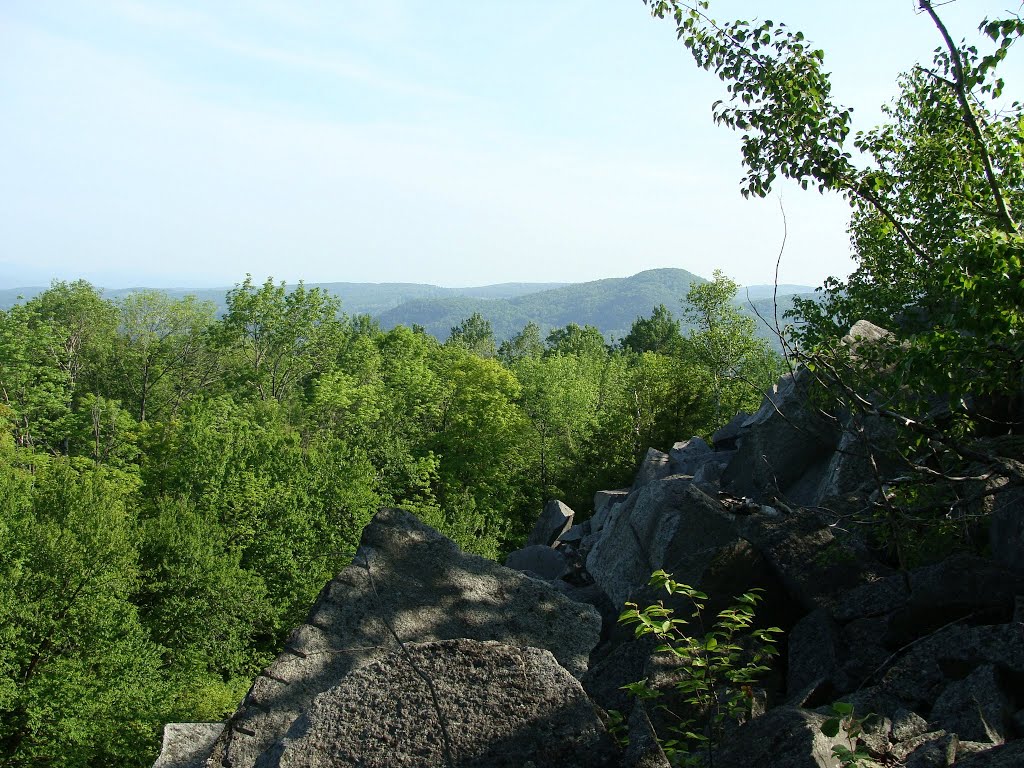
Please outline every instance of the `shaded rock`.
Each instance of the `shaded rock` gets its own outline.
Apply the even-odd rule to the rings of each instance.
[[[642,461],[634,481],[633,489],[639,489],[652,482],[667,477],[671,472],[668,454],[653,448],[648,448],[646,455]]]
[[[744,411],[740,411],[727,423],[714,432],[712,436],[712,443],[716,451],[727,451],[734,450],[737,446],[738,441],[742,434],[742,427],[751,416]]]
[[[750,768],[754,766],[771,766],[775,768],[833,768],[835,761],[831,751],[834,745],[851,746],[842,731],[836,738],[827,737],[820,731],[826,717],[817,713],[783,705],[737,728],[715,756],[715,768]]]
[[[588,520],[581,524],[574,525],[558,537],[555,545],[568,544],[572,544],[576,545],[591,533],[591,522]]]
[[[737,519],[738,532],[761,552],[784,584],[792,599],[808,611],[821,607],[832,609],[850,589],[886,578],[894,573],[848,542],[837,540],[831,531],[813,512],[798,509],[791,515],[754,514]]]
[[[848,689],[846,675],[842,670],[838,656],[839,628],[824,609],[818,609],[808,614],[798,622],[789,634],[787,690],[793,692],[806,688],[817,680],[824,678],[839,692]]]
[[[531,572],[547,580],[556,580],[568,572],[569,564],[565,556],[559,551],[548,546],[533,545],[511,552],[508,556],[505,563],[506,567],[522,572]]]
[[[847,622],[855,619],[873,617],[888,614],[904,606],[910,598],[906,577],[902,574],[895,574],[888,577],[860,585],[840,595],[831,612],[839,622]]]
[[[965,756],[957,760],[956,764],[957,768],[1020,768],[1024,763],[1024,739],[1020,739],[1001,746],[982,752]]]
[[[634,704],[628,722],[628,733],[629,741],[622,764],[623,768],[672,768],[662,748],[652,725],[643,700],[637,700]]]
[[[956,762],[957,749],[959,741],[957,735],[941,731],[912,739],[911,742],[919,741],[916,747],[903,757],[905,768],[947,768]]]
[[[582,678],[582,684],[593,701],[604,710],[631,711],[633,698],[621,687],[644,679],[647,661],[657,644],[653,637],[647,637],[627,641],[613,647],[608,654],[595,663]]]
[[[736,451],[715,452],[697,468],[693,476],[693,483],[706,492],[711,493],[719,489],[721,477]]]
[[[874,487],[876,466],[884,478],[894,463],[891,447],[897,432],[893,424],[878,417],[859,418],[856,423],[847,425],[832,456],[815,492],[814,505],[827,505],[834,499]]]
[[[1024,573],[1024,488],[1016,487],[1002,492],[992,498],[992,510],[990,516],[989,541],[993,558],[1006,567]]]
[[[876,675],[882,671],[886,662],[891,658],[891,651],[884,644],[889,620],[885,617],[870,617],[855,620],[845,625],[840,634],[842,653],[841,667],[845,675],[847,688],[853,688],[867,682],[873,682]]]
[[[544,546],[551,546],[559,537],[573,525],[574,511],[562,502],[557,500],[549,500],[546,504],[533,529],[527,539],[527,546],[537,545]]]
[[[786,500],[790,505],[811,507],[819,505],[818,491],[829,470],[832,455],[826,452],[809,462],[803,472],[786,486],[784,494]]]
[[[207,758],[210,754],[216,741],[223,734],[225,723],[171,723],[164,727],[162,748],[153,768],[204,768]]]
[[[608,515],[612,507],[626,499],[632,490],[628,489],[618,489],[616,490],[604,490],[596,492],[594,498],[594,513],[591,519],[592,530],[596,532],[602,529],[606,523]]]
[[[805,368],[789,374],[780,379],[773,392],[766,396],[759,411],[743,423],[744,434],[736,453],[723,474],[722,485],[737,495],[761,498],[780,492],[786,494],[791,485],[803,476],[812,465],[828,458],[838,441],[839,431],[836,424],[822,417],[808,402],[808,393],[812,378]]]
[[[346,768],[353,766],[388,768],[449,765],[470,768],[517,768],[531,762],[536,768],[613,766],[619,758],[599,716],[577,680],[559,666],[549,651],[468,640],[452,640],[409,645],[345,676],[336,686],[317,696],[307,713],[294,723],[286,737],[256,763],[258,768]]]
[[[964,679],[950,683],[934,703],[930,719],[939,726],[967,740],[977,742],[987,742],[992,745],[1002,744],[1006,739],[1006,721],[1010,713],[1009,703],[999,684],[996,667],[990,663],[979,667]]]
[[[994,748],[992,743],[973,742],[960,739],[957,748],[957,759],[958,761],[967,756],[970,755],[986,752]]]
[[[693,486],[687,477],[674,476],[663,480],[649,483],[628,498],[618,509],[614,520],[607,525],[600,540],[587,556],[587,569],[615,605],[621,605],[636,591],[646,585],[655,569],[663,568],[673,574],[677,581],[696,585],[707,566],[714,560],[720,547],[736,540],[730,515],[724,511],[722,505]]]
[[[1012,624],[972,627],[956,623],[921,639],[900,656],[885,673],[882,684],[886,691],[910,704],[909,708],[926,711],[942,692],[952,678],[961,678],[980,665],[992,663],[1013,676],[1024,675],[1024,641],[1019,626]]]
[[[581,676],[587,667],[589,654],[598,641],[601,621],[596,610],[560,595],[544,583],[475,556],[462,553],[454,543],[401,510],[381,510],[366,528],[355,561],[324,588],[305,623],[290,634],[283,653],[258,677],[215,748],[211,765],[225,759],[235,768],[249,768],[263,751],[279,740],[316,695],[336,685],[349,672],[399,648],[396,637],[407,643],[464,638],[499,641],[509,645],[547,648],[568,671]]]
[[[561,580],[557,580],[551,584],[567,597],[575,602],[587,604],[595,608],[601,616],[602,622],[602,638],[608,634],[607,628],[615,624],[620,613],[597,583],[579,586],[570,584]]]
[[[710,459],[712,455],[712,449],[701,437],[693,436],[689,440],[675,443],[669,454],[670,459],[669,464],[671,473],[693,476],[701,465]]]
[[[976,623],[1003,623],[1011,619],[1017,594],[1024,593],[1024,577],[988,559],[965,555],[956,555],[937,564],[916,569],[909,575],[910,595],[904,606],[894,613],[890,621],[890,643],[896,646],[902,645],[928,632],[958,619],[969,617]]]
[[[915,712],[904,709],[899,709],[892,715],[892,724],[891,739],[894,743],[907,741],[928,732],[928,722]]]

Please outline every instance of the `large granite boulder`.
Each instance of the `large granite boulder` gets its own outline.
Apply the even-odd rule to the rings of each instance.
[[[654,448],[649,448],[639,468],[634,481],[633,489],[641,488],[651,482],[665,478],[672,472],[669,455]]]
[[[307,710],[317,695],[337,685],[350,672],[401,648],[400,643],[431,642],[464,638],[481,641],[493,640],[512,646],[543,648],[551,652],[560,665],[578,678],[587,670],[589,654],[598,641],[601,625],[599,613],[591,606],[570,600],[541,582],[476,556],[462,553],[455,544],[404,511],[383,509],[365,529],[355,561],[324,588],[305,623],[290,634],[283,653],[258,677],[213,750],[209,765],[231,764],[235,768],[247,768],[286,734],[294,721]]]
[[[832,746],[851,746],[842,730],[835,738],[824,735],[820,729],[827,717],[811,711],[783,705],[735,729],[714,757],[714,768],[750,768],[754,766],[770,766],[774,768],[834,768],[836,761],[832,754]]]
[[[989,536],[990,548],[995,559],[1005,566],[1024,573],[1024,486],[1010,486],[1004,481],[998,484],[1000,493],[991,499],[991,516]]]
[[[152,768],[205,768],[206,760],[218,739],[224,733],[225,723],[169,723],[164,728],[161,753]]]
[[[505,565],[509,568],[525,573],[531,573],[548,580],[555,580],[566,574],[569,569],[569,561],[560,551],[549,546],[533,545],[511,552],[506,559]]]
[[[720,503],[693,486],[688,477],[672,476],[645,485],[620,504],[613,519],[607,523],[600,538],[587,557],[586,568],[616,606],[620,606],[634,593],[646,585],[655,569],[664,569],[674,574],[675,580],[694,585],[699,584],[706,569],[715,559],[720,549],[736,540],[731,516]]]
[[[549,651],[468,640],[452,640],[421,644],[410,644],[352,672],[319,696],[276,745],[256,762],[257,768],[393,768],[431,766],[470,768],[518,768],[527,764],[540,768],[583,768],[618,765],[618,754],[598,713],[575,678],[561,667]]]
[[[572,509],[562,502],[557,500],[549,500],[545,505],[526,542],[527,546],[550,546],[566,531],[572,527],[575,513]]]
[[[606,490],[596,491],[593,502],[594,512],[590,522],[592,531],[596,532],[601,530],[604,526],[613,507],[625,500],[629,496],[631,489],[626,489]]]
[[[770,507],[761,507],[762,511],[739,519],[737,524],[740,535],[752,544],[764,556],[785,586],[791,599],[807,611],[822,608],[832,609],[841,604],[850,590],[879,581],[894,574],[892,569],[881,564],[852,542],[837,538],[832,529],[811,511],[799,509],[784,514]]]
[[[737,495],[759,498],[769,498],[780,492],[785,494],[814,467],[820,466],[822,475],[839,438],[839,430],[835,422],[824,417],[809,401],[808,394],[813,378],[805,368],[782,377],[772,392],[767,394],[759,411],[744,422],[737,451],[722,475],[722,486]],[[810,489],[812,494],[816,489],[816,484]]]
[[[669,453],[669,464],[671,473],[693,476],[702,465],[711,458],[713,453],[711,448],[701,437],[695,436],[686,441],[676,442]]]

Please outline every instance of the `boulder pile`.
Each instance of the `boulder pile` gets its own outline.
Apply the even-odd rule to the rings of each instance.
[[[637,638],[616,621],[626,601],[686,608],[647,586],[652,572],[660,568],[709,595],[708,610],[716,612],[753,586],[764,590],[757,623],[782,627],[781,657],[758,691],[754,717],[734,727],[714,758],[715,768],[835,768],[834,747],[864,749],[880,764],[919,767],[1024,766],[1024,493],[1000,494],[990,558],[962,555],[904,572],[881,563],[864,544],[823,512],[870,493],[874,480],[851,429],[809,405],[807,372],[784,376],[756,414],[741,414],[707,442],[695,436],[666,453],[650,449],[630,488],[598,492],[586,521],[559,501],[548,502],[524,548],[508,555],[506,567],[460,552],[454,544],[403,511],[382,510],[366,529],[355,561],[324,588],[305,623],[291,634],[283,652],[257,679],[234,715],[224,724],[169,724],[157,768],[245,768],[373,766],[548,766],[669,767],[659,742],[669,735],[666,715],[621,687],[640,680],[669,692],[677,677],[650,638]],[[823,729],[835,702],[849,703],[863,722],[861,734]]]

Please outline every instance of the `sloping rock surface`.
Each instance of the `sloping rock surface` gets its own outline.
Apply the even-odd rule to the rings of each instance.
[[[531,763],[536,768],[595,768],[617,764],[618,756],[600,718],[578,681],[558,664],[550,652],[533,648],[515,648],[492,642],[453,640],[409,645],[347,675],[339,684],[318,696],[306,713],[292,727],[288,736],[257,762],[257,768],[394,768],[432,766],[455,768],[517,768]]]
[[[400,648],[399,642],[427,642],[465,638],[549,650],[560,665],[579,678],[587,669],[589,653],[599,640],[601,619],[592,606],[572,601],[540,582],[484,559],[461,552],[455,544],[408,513],[397,510],[382,510],[365,529],[355,561],[325,587],[305,623],[290,635],[285,650],[257,679],[210,756],[209,766],[216,768],[226,762],[234,768],[248,768],[283,736],[318,694],[331,688],[352,671]]]

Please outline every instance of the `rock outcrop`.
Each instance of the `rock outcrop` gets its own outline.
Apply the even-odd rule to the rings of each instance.
[[[851,703],[860,724],[859,745],[885,764],[907,766],[1024,765],[1024,568],[1021,564],[1024,494],[1017,487],[992,498],[991,557],[960,555],[904,572],[885,564],[821,508],[865,498],[872,492],[861,444],[889,440],[885,424],[823,414],[809,404],[806,371],[784,377],[756,414],[740,416],[716,434],[712,446],[697,437],[676,444],[670,453],[649,450],[631,487],[596,494],[592,516],[582,522],[561,501],[548,502],[525,548],[509,554],[506,568],[460,552],[453,543],[404,512],[383,509],[366,529],[355,561],[324,588],[306,623],[291,633],[284,652],[260,675],[228,724],[169,726],[158,768],[274,768],[288,766],[669,766],[658,740],[670,737],[665,717],[621,688],[640,679],[670,694],[676,671],[649,637],[638,639],[615,622],[625,602],[689,607],[647,587],[651,572],[661,568],[709,595],[708,615],[752,587],[764,589],[758,620],[783,628],[785,657],[757,692],[759,704],[747,722],[733,726],[715,758],[715,767],[833,768],[833,747],[854,748],[847,730],[828,737],[821,728],[837,700]],[[854,346],[886,338],[883,330],[859,323],[846,342]],[[628,746],[617,745],[607,731],[613,721],[626,729]]]

